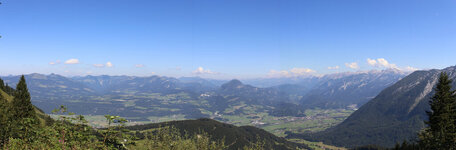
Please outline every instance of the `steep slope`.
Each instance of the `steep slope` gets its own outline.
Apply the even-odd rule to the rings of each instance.
[[[392,147],[396,142],[400,142],[404,140],[411,140],[415,139],[417,134],[424,126],[423,120],[427,118],[425,112],[430,109],[428,103],[434,92],[433,89],[437,82],[440,72],[447,72],[453,81],[456,79],[456,66],[439,70],[417,71],[407,76],[393,85],[383,90],[380,94],[356,111],[342,123],[334,127],[320,133],[303,135],[290,134],[289,137],[300,137],[309,140],[318,141],[322,141],[329,144],[352,147],[362,145],[373,144]],[[453,87],[456,87],[456,82],[453,82]]]
[[[225,139],[226,145],[229,145],[228,149],[232,149],[234,150],[241,149],[245,146],[249,146],[250,143],[256,142],[258,137],[265,142],[266,149],[295,149],[296,147],[303,148],[307,148],[306,145],[290,142],[283,138],[278,137],[262,129],[250,126],[243,126],[239,127],[232,125],[219,122],[214,120],[208,119],[198,119],[196,120],[191,120],[175,121],[160,123],[141,125],[126,127],[129,129],[134,131],[138,131],[168,126],[173,126],[180,130],[183,134],[187,133],[191,135],[197,134],[201,131],[207,132],[211,136],[213,140],[220,140]]]
[[[398,81],[407,74],[398,70],[388,69],[389,70],[376,71],[364,72],[360,73],[342,74],[333,74],[322,77],[322,81],[305,94],[301,100],[301,104],[309,108],[315,107],[326,108],[343,108],[349,105],[353,105],[361,106],[381,92],[382,90]]]

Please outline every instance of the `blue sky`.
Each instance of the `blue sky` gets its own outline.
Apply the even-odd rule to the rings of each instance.
[[[0,52],[2,56],[0,60],[0,75],[34,73],[54,73],[71,76],[93,74],[148,76],[154,74],[177,77],[182,76],[199,76],[211,78],[243,78],[293,76],[376,69],[395,68],[406,70],[411,67],[421,69],[442,68],[456,64],[456,0],[380,0],[376,1],[356,0],[289,0],[285,1],[253,0],[216,0],[148,1],[92,0],[64,1],[60,0],[0,0],[0,36]]]

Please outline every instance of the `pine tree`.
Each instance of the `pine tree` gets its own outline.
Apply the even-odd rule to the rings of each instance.
[[[441,73],[439,78],[438,83],[435,89],[435,93],[434,95],[429,103],[431,107],[431,111],[427,112],[429,120],[425,122],[428,126],[420,135],[420,144],[427,149],[456,149],[456,122],[455,117],[456,113],[455,104],[455,97],[452,90],[451,84],[452,82],[446,73]]]
[[[16,90],[14,93],[13,107],[14,111],[14,117],[19,118],[30,118],[35,119],[36,115],[34,109],[34,108],[31,102],[31,97],[26,84],[25,77],[22,75],[18,84],[17,85]]]
[[[13,118],[15,118],[14,122],[13,123],[15,128],[16,128],[14,132],[15,133],[15,137],[22,137],[23,135],[27,135],[27,131],[26,127],[29,126],[30,121],[30,119],[32,124],[37,124],[38,122],[34,108],[31,102],[31,97],[26,84],[25,77],[22,75],[14,93],[14,98],[11,106]]]

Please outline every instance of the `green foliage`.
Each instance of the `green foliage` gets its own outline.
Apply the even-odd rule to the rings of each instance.
[[[419,136],[421,146],[427,149],[456,149],[456,98],[453,91],[451,86],[452,80],[450,80],[446,72],[441,73],[439,78],[438,83],[435,89],[436,92],[429,103],[431,107],[431,111],[427,112],[429,119],[430,120],[425,122],[429,127],[425,128]]]
[[[94,135],[95,131],[91,129],[92,128],[86,124],[89,123],[85,120],[84,116],[80,115],[76,115],[72,112],[68,112],[67,108],[64,106],[60,106],[60,108],[53,110],[53,113],[59,115],[58,120],[54,122],[54,124],[50,127],[55,131],[60,145],[61,145],[62,149],[66,148],[66,147],[74,149],[85,149],[97,147],[104,147],[101,141]]]
[[[145,138],[142,143],[132,148],[137,149],[148,149],[153,150],[157,149],[164,150],[222,150],[226,148],[224,140],[217,141],[212,141],[208,133],[202,131],[198,134],[191,136],[187,135],[189,134],[182,135],[178,129],[172,126],[167,126],[165,127],[161,127],[150,131],[146,131],[143,133]]]
[[[244,146],[243,149],[246,150],[261,150],[265,149],[266,143],[266,142],[263,138],[263,141],[257,134],[257,138],[256,142],[250,143],[250,145],[248,146]]]
[[[394,148],[394,150],[414,150],[423,149],[423,148],[419,146],[420,145],[414,142],[411,143],[406,141],[405,139],[400,145],[398,142]]]
[[[243,126],[239,127],[232,125],[223,123],[210,119],[203,118],[203,119],[192,120],[174,121],[133,126],[127,127],[133,131],[155,130],[160,128],[167,127],[172,127],[177,128],[181,135],[187,135],[191,137],[197,135],[201,135],[201,132],[206,132],[209,136],[212,141],[219,141],[223,139],[224,143],[226,143],[227,149],[237,150],[242,149],[246,146],[248,147],[252,146],[252,143],[263,145],[264,149],[295,149],[296,147],[303,148],[308,148],[306,145],[302,144],[295,143],[288,141],[284,138],[278,137],[262,129],[250,126]],[[264,145],[260,143],[264,141]],[[142,137],[141,135],[136,137]]]
[[[101,133],[104,137],[103,141],[107,146],[111,148],[122,149],[127,149],[126,145],[134,143],[131,141],[132,137],[127,134],[130,131],[127,129],[125,129],[125,124],[127,120],[118,116],[105,115],[105,117],[108,123],[108,128],[100,131]]]
[[[0,147],[5,143],[7,138],[9,138],[9,137],[11,133],[10,131],[11,127],[10,128],[11,122],[11,118],[9,115],[9,104],[7,100],[0,94]]]

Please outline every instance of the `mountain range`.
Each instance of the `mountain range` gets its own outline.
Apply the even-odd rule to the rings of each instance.
[[[304,109],[315,108],[343,108],[354,104],[360,106],[380,92],[380,91],[406,75],[405,73],[394,70],[386,70],[382,71],[376,71],[352,73],[340,73],[317,77],[287,79],[279,78],[245,80],[245,82],[267,85],[267,83],[278,83],[270,87],[257,87],[243,83],[239,80],[224,81],[221,85],[222,80],[205,79],[197,77],[186,77],[176,78],[160,76],[141,77],[129,76],[110,76],[104,75],[100,76],[66,77],[55,74],[46,75],[33,73],[25,76],[32,96],[32,102],[47,113],[61,105],[66,105],[76,113],[89,115],[106,114],[140,117],[151,115],[162,115],[185,114],[188,119],[210,116],[202,113],[201,109],[217,112],[243,113],[243,108],[256,109],[260,111],[273,112],[277,116],[290,115],[301,115],[294,113],[281,114],[278,112],[285,112],[283,106],[298,108],[302,113]],[[6,76],[1,78],[11,85],[15,85],[20,76]],[[226,111],[227,108],[244,106],[233,111]]]
[[[355,105],[359,107],[373,98],[382,90],[387,87],[394,84],[406,75],[408,74],[395,69],[387,69],[389,70],[362,72],[357,73],[341,74],[333,74],[322,77],[321,81],[317,84],[309,91],[304,95],[300,101],[302,104],[308,107],[333,108],[343,108],[349,105]]]
[[[319,133],[299,134],[294,134],[290,133],[289,137],[297,137],[315,141],[322,141],[325,143],[340,146],[353,147],[361,145],[379,145],[391,147],[398,142],[405,140],[409,140],[413,141],[417,139],[417,134],[424,126],[424,122],[427,118],[426,111],[430,111],[429,102],[430,98],[434,93],[435,84],[436,86],[440,73],[446,72],[453,81],[456,81],[456,66],[452,66],[441,70],[435,69],[423,71],[416,71],[380,92],[376,97],[365,104],[356,111],[340,124],[336,126]],[[456,82],[452,82],[452,86],[456,88]]]

